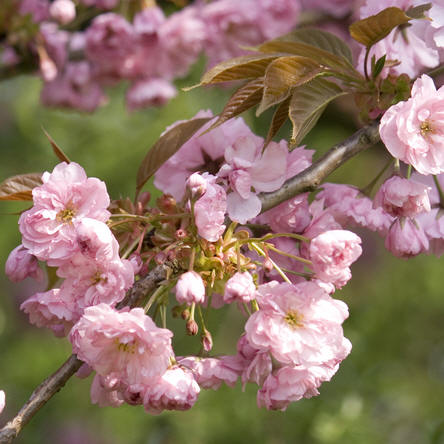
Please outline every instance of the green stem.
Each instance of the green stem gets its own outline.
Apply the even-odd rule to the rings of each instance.
[[[270,258],[267,255],[256,243],[252,242],[251,244],[254,249],[261,255],[269,260],[273,266],[280,275],[286,282],[291,284],[291,282],[280,267]]]
[[[443,208],[444,208],[444,194],[440,184],[436,175],[434,175],[433,178],[434,182],[438,192],[440,199],[440,207]]]
[[[277,248],[270,244],[267,244],[267,248],[279,254],[284,256],[289,257],[296,260],[308,265],[312,265],[312,261],[306,259],[286,252]]]
[[[361,194],[362,194],[366,196],[370,196],[374,187],[376,184],[394,161],[394,159],[390,159],[378,174],[367,186],[360,190]]]

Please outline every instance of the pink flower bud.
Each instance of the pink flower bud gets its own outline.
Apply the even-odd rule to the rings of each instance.
[[[1,414],[5,406],[5,392],[2,390],[0,390],[0,414]]]
[[[203,349],[207,352],[211,351],[213,347],[213,342],[211,333],[207,330],[205,328],[201,338]]]
[[[205,299],[205,287],[202,279],[200,275],[194,271],[190,271],[185,273],[180,276],[176,285],[176,298],[179,303],[185,303],[189,305],[193,303],[203,303]]]
[[[74,19],[76,15],[75,4],[70,0],[55,0],[50,6],[49,10],[51,17],[61,24],[63,25],[69,23]]]
[[[392,225],[385,240],[385,246],[391,253],[398,257],[407,258],[415,256],[428,250],[429,246],[429,242],[427,237],[422,228],[415,223],[412,219],[406,218],[408,219],[397,219]]]
[[[133,271],[135,275],[139,273],[142,268],[143,264],[140,254],[136,253],[132,253],[129,257],[128,259],[131,264],[133,268]]]
[[[412,217],[420,213],[430,211],[431,207],[428,192],[430,188],[423,184],[396,176],[387,180],[381,187],[375,197],[374,202],[374,206],[380,206],[388,213],[396,217],[403,216],[408,217]]]
[[[197,335],[198,331],[198,326],[195,320],[191,319],[187,321],[186,326],[186,331],[189,336],[193,336]]]
[[[226,303],[230,303],[234,301],[237,301],[246,303],[254,299],[254,295],[256,288],[252,277],[250,273],[246,272],[242,273],[238,272],[228,280],[225,287],[224,300]]]
[[[207,186],[207,182],[204,177],[203,177],[198,173],[193,173],[187,180],[186,184],[189,190],[190,190],[191,196],[194,199],[199,198],[206,192]]]
[[[43,271],[38,265],[36,257],[29,253],[27,249],[20,245],[11,252],[5,264],[5,273],[12,282],[17,282],[21,281],[27,277],[31,277],[39,281],[43,281]]]

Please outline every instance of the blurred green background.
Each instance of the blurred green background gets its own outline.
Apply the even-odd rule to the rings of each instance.
[[[344,325],[345,335],[353,342],[353,350],[331,382],[321,386],[321,396],[292,404],[285,412],[270,412],[256,407],[256,388],[250,385],[243,393],[239,385],[234,389],[223,387],[218,391],[203,391],[193,409],[187,412],[167,412],[159,416],[149,416],[142,407],[100,408],[89,402],[90,377],[86,380],[73,379],[29,424],[16,442],[29,444],[58,443],[64,444],[263,443],[365,444],[380,443],[444,443],[444,328],[443,261],[434,257],[422,257],[407,261],[397,260],[384,251],[383,241],[370,233],[358,232],[364,239],[364,255],[353,268],[353,280],[335,296],[342,299],[350,306],[350,318]],[[71,159],[80,163],[88,174],[105,180],[112,198],[134,195],[135,177],[139,162],[164,128],[176,120],[191,118],[199,109],[209,108],[216,112],[221,111],[230,91],[216,88],[181,93],[165,107],[128,114],[123,105],[124,87],[113,90],[108,105],[91,115],[43,108],[39,104],[40,79],[31,77],[22,77],[0,83],[0,180],[16,174],[52,170],[57,161],[41,129],[43,125]],[[71,352],[69,342],[55,338],[47,331],[30,326],[17,306],[37,289],[30,280],[17,285],[9,283],[2,272],[0,278],[0,388],[6,391],[7,406],[0,418],[0,425],[13,416],[35,387],[61,364]],[[321,152],[354,131],[353,118],[338,108],[330,108],[305,143]],[[360,186],[366,185],[385,162],[385,152],[378,147],[343,166],[334,176],[335,181],[345,180]],[[6,214],[22,210],[26,205],[1,202],[0,232],[1,268],[12,249],[20,243],[16,215]],[[239,319],[232,310],[227,315],[213,320],[213,331],[218,349],[234,353]],[[270,113],[258,120],[249,114],[246,118],[257,134],[264,135]],[[200,63],[178,87],[195,83],[204,66]],[[290,134],[287,126],[281,133],[281,138]]]

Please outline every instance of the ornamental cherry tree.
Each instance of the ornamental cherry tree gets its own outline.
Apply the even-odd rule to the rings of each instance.
[[[341,328],[349,314],[347,306],[334,294],[352,278],[351,265],[362,255],[361,238],[350,229],[361,227],[381,234],[390,253],[404,259],[423,253],[444,253],[443,199],[444,147],[442,89],[434,81],[441,71],[444,18],[441,1],[391,0],[356,4],[352,1],[259,0],[195,2],[168,14],[151,1],[8,0],[1,8],[0,23],[4,36],[0,77],[35,71],[43,78],[42,103],[92,112],[105,101],[105,89],[123,80],[129,82],[126,99],[129,110],[164,103],[177,93],[172,81],[185,73],[203,51],[209,66],[197,87],[243,81],[218,115],[203,109],[193,119],[175,122],[160,135],[135,172],[135,198],[110,199],[104,181],[91,177],[48,136],[60,163],[50,172],[9,177],[0,186],[0,200],[26,200],[32,204],[17,220],[23,242],[8,255],[5,272],[13,283],[28,277],[42,281],[48,275],[48,288],[29,297],[21,306],[31,324],[48,329],[71,343],[73,355],[35,390],[18,414],[0,431],[0,443],[11,442],[38,410],[75,374],[82,379],[92,374],[91,401],[101,406],[141,405],[149,414],[192,408],[202,390],[242,384],[257,385],[257,406],[284,411],[290,403],[318,395],[321,384],[331,380],[353,347]],[[301,143],[329,103],[342,96],[353,97],[363,127],[321,157]],[[366,188],[326,182],[328,175],[349,159],[379,142],[380,138],[393,158]],[[216,354],[208,320],[214,310],[223,310],[233,304],[245,321],[230,354]],[[275,110],[265,139],[253,133],[239,114],[255,106],[257,115],[274,106]],[[198,352],[190,356],[174,346],[174,336],[183,334],[195,337]],[[293,131],[288,140],[274,140],[288,117]],[[144,187],[152,177],[162,195],[155,200]],[[173,332],[168,324],[171,316],[181,320],[182,328]],[[5,393],[0,390],[0,412],[5,404]],[[309,20],[331,30],[306,25]]]

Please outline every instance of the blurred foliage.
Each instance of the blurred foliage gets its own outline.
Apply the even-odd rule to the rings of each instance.
[[[353,350],[331,382],[321,386],[321,396],[293,404],[283,413],[256,409],[255,387],[222,388],[217,392],[204,390],[192,411],[165,413],[156,417],[146,414],[142,407],[100,408],[88,402],[90,380],[73,379],[42,410],[23,431],[16,443],[35,444],[124,444],[282,443],[315,444],[444,443],[444,309],[442,259],[423,257],[404,262],[391,257],[384,250],[382,240],[366,232],[359,232],[364,240],[364,256],[353,268],[354,278],[337,296],[349,304],[351,316],[344,326],[346,336],[352,340]],[[165,128],[176,120],[191,118],[200,108],[210,108],[215,112],[221,111],[230,91],[214,88],[181,93],[167,107],[128,114],[123,106],[123,89],[113,91],[109,105],[92,115],[45,109],[38,104],[40,81],[29,76],[0,83],[0,179],[22,173],[51,170],[57,161],[40,126],[44,127],[71,158],[83,165],[89,175],[99,177],[105,181],[112,197],[134,196],[136,171],[147,150]],[[0,304],[0,389],[6,390],[7,408],[0,418],[0,425],[15,414],[34,388],[63,362],[70,353],[69,342],[55,338],[49,332],[31,327],[18,307],[22,300],[36,291],[35,283],[26,281],[16,286],[8,282],[2,272]],[[318,148],[318,155],[354,131],[353,117],[333,107],[327,111],[314,131],[305,140],[309,148]],[[332,178],[365,186],[384,164],[386,156],[381,148],[374,148],[336,171]],[[0,264],[3,268],[8,253],[21,241],[16,225],[17,215],[6,215],[26,208],[26,204],[1,203]],[[234,309],[225,314],[219,313],[211,319],[218,352],[234,353],[237,336],[235,327],[242,324]],[[245,117],[256,132],[264,136],[271,113],[266,112],[259,118]],[[190,77],[181,81],[180,86],[193,84],[202,70],[201,64]],[[186,348],[194,347],[187,338],[177,342]],[[287,126],[280,131],[280,137],[288,137],[291,129]]]

